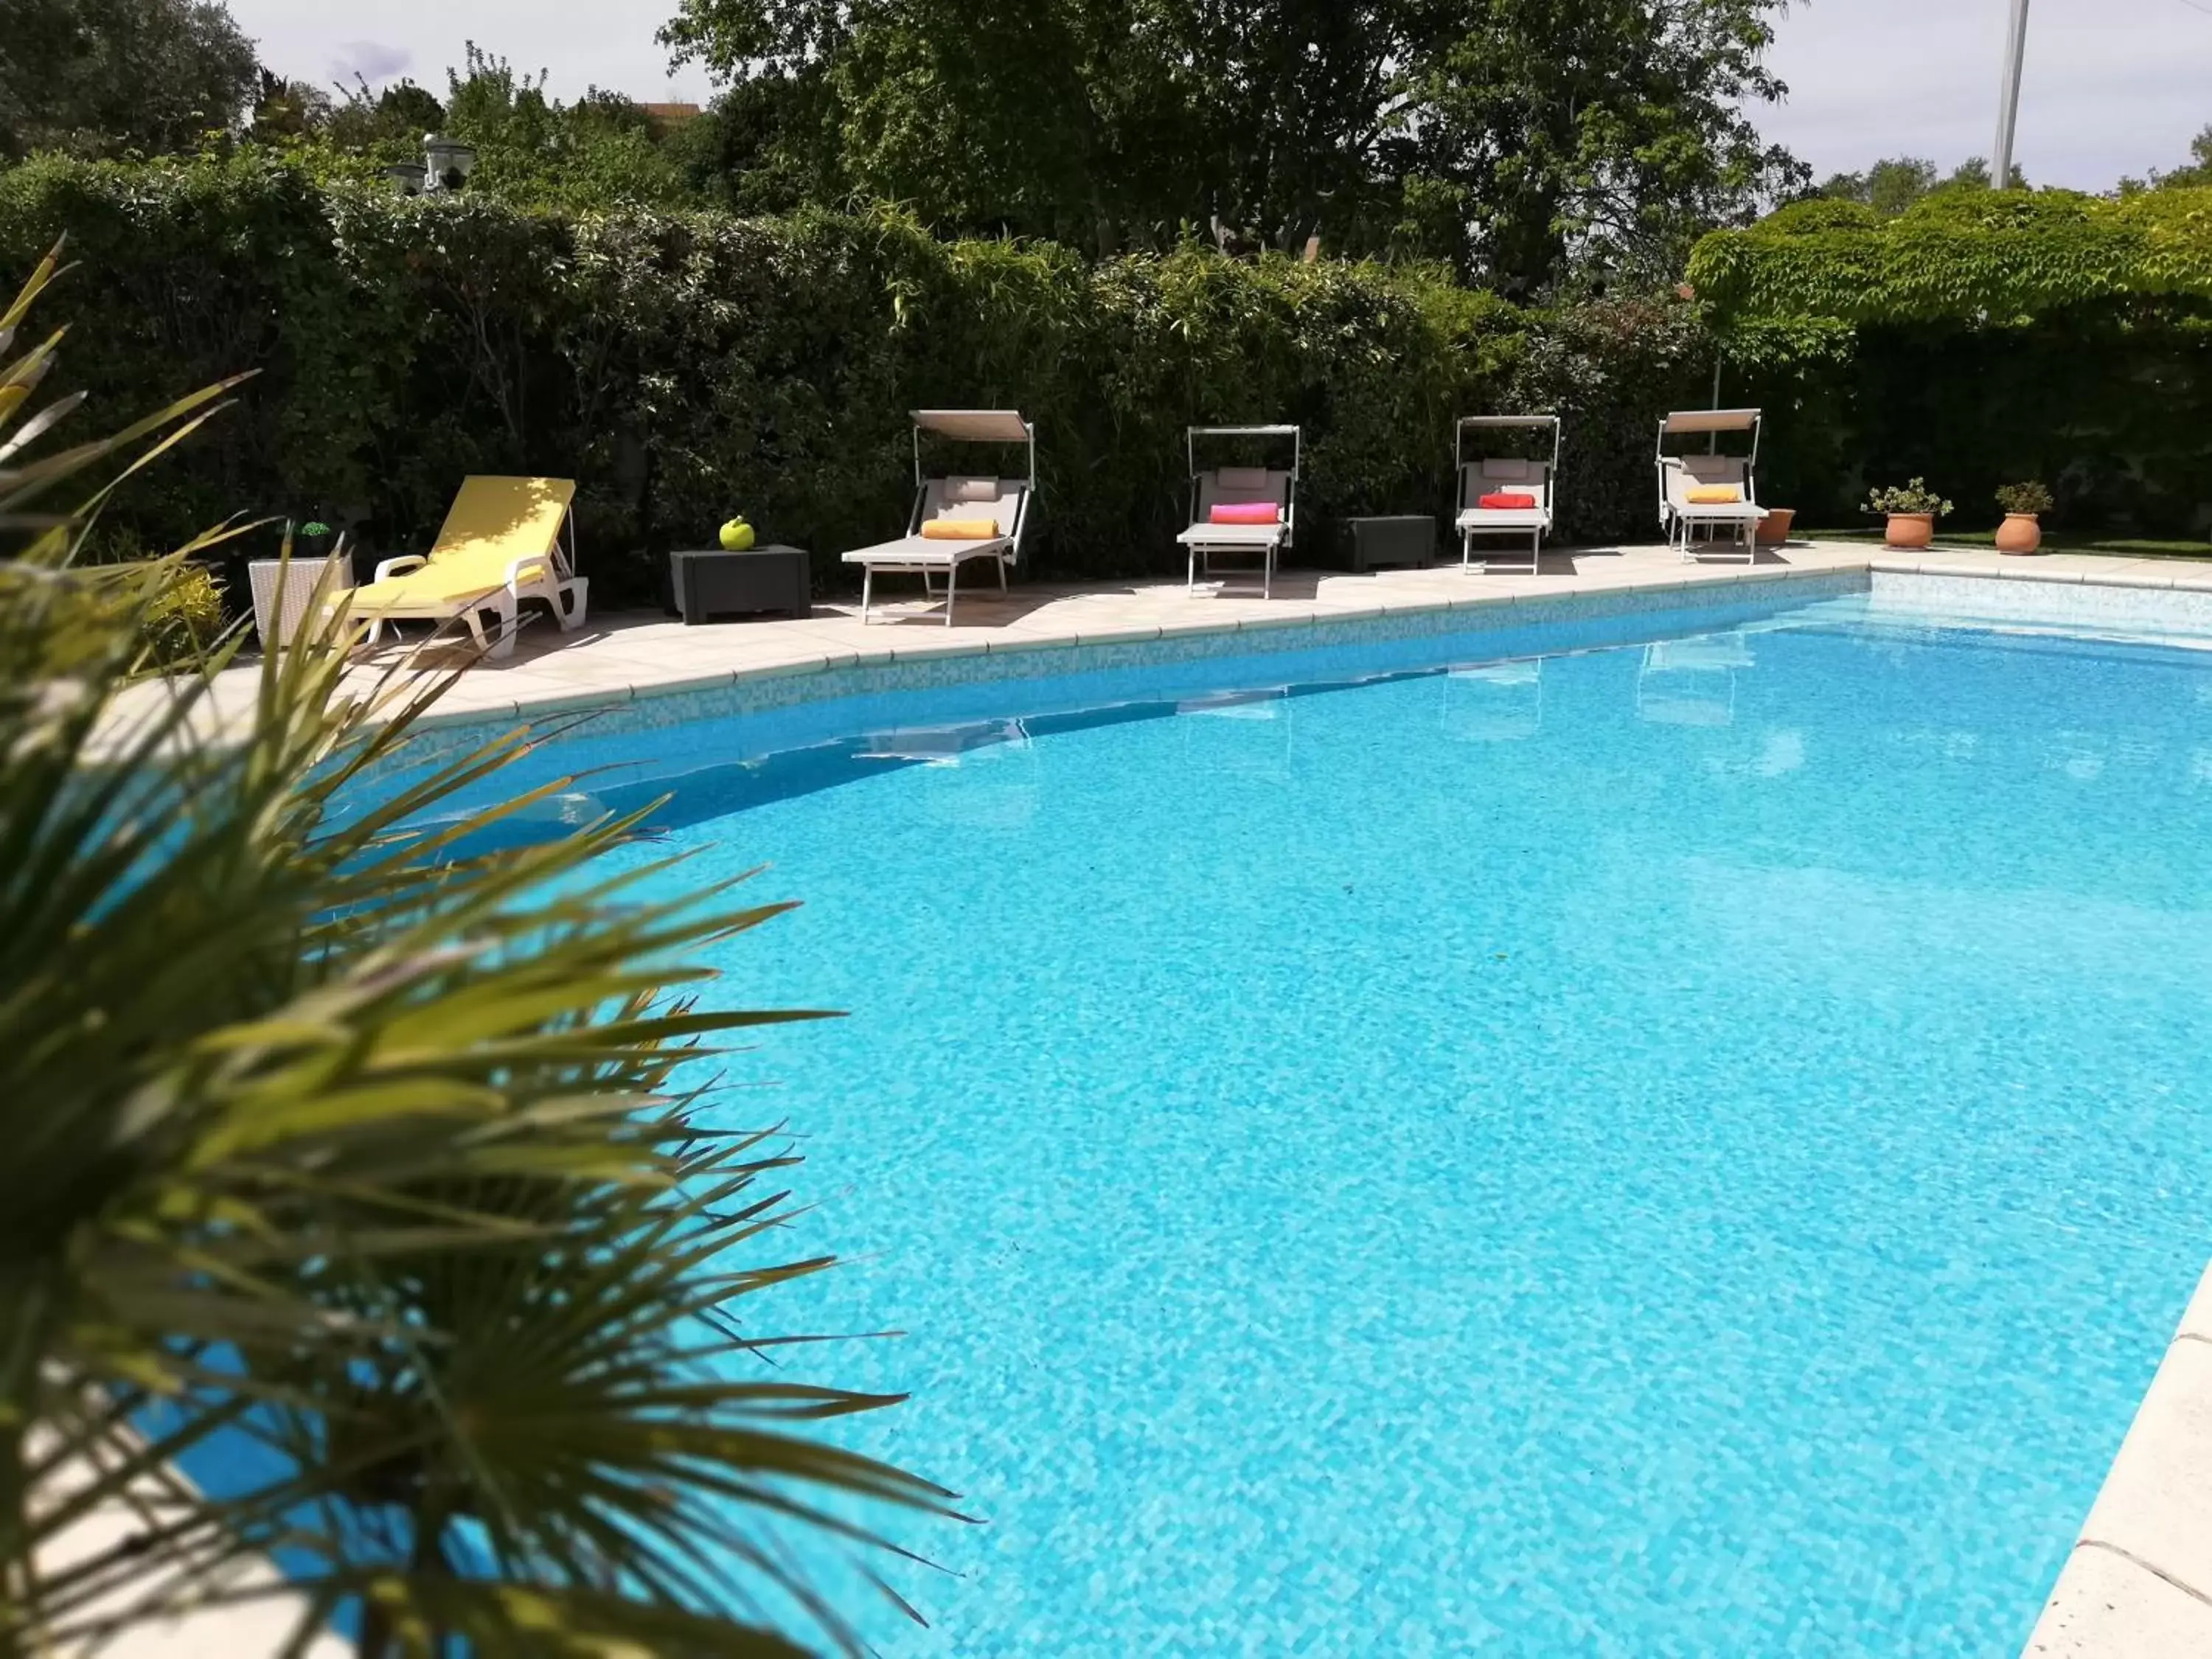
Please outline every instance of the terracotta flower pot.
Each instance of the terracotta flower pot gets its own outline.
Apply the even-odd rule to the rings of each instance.
[[[1934,514],[1892,514],[1887,516],[1885,540],[1888,547],[1903,550],[1922,550],[1929,547],[1933,541],[1936,519]]]
[[[1758,526],[1757,543],[1761,545],[1778,546],[1784,544],[1788,541],[1794,518],[1794,508],[1776,508],[1769,510]]]
[[[1996,534],[1996,546],[2001,553],[2014,555],[2027,555],[2038,552],[2042,543],[2039,515],[2024,513],[2008,513]]]

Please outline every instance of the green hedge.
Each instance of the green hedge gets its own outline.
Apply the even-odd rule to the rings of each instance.
[[[1751,228],[1708,235],[1694,251],[1688,275],[1699,293],[1729,318],[1826,318],[1878,325],[2021,324],[2084,304],[2115,299],[2212,301],[2212,190],[2153,191],[2116,201],[2069,191],[1939,191],[1887,220],[1858,203],[1822,199],[1791,204]]]
[[[1921,476],[1960,504],[1964,528],[1996,521],[1992,493],[2002,483],[2039,478],[2057,491],[2056,526],[2096,532],[2179,538],[2212,530],[2212,190],[2158,191],[2117,201],[2062,192],[1944,191],[1887,221],[1856,204],[1824,200],[1792,204],[1747,230],[1714,234],[1698,246],[1691,279],[1715,313],[1742,398],[1767,404],[1776,440],[1761,480],[1768,499],[1791,501],[1810,524],[1855,523],[1868,487]]]
[[[380,547],[419,548],[465,472],[522,471],[578,477],[585,562],[611,601],[649,597],[659,550],[704,536],[734,508],[824,559],[894,530],[906,511],[909,407],[1018,404],[1039,422],[1044,489],[1038,574],[1086,575],[1168,570],[1185,500],[1181,430],[1187,422],[1297,420],[1308,428],[1307,550],[1326,556],[1335,520],[1351,514],[1444,508],[1454,416],[1509,407],[1560,408],[1571,445],[1563,532],[1590,540],[1650,533],[1650,422],[1668,402],[1701,396],[1711,352],[1693,306],[1630,301],[1538,316],[1419,269],[1282,259],[1237,263],[1200,249],[1092,264],[1055,246],[943,241],[895,214],[743,220],[706,215],[548,218],[472,198],[409,199],[362,183],[316,180],[295,162],[252,152],[229,158],[130,166],[40,161],[0,176],[0,275],[25,267],[63,229],[81,264],[54,306],[77,322],[64,375],[119,416],[246,366],[262,373],[186,463],[132,486],[125,507],[149,538],[175,537],[234,512],[319,516],[366,512]]]

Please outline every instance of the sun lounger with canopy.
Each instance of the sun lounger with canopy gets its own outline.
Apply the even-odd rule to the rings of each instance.
[[[1219,560],[1226,557],[1241,562],[1218,566],[1221,575],[1259,578],[1263,597],[1272,597],[1272,580],[1282,552],[1293,544],[1297,491],[1302,462],[1302,428],[1293,424],[1242,427],[1191,427],[1186,432],[1192,491],[1191,525],[1177,538],[1188,552],[1188,587],[1194,592],[1200,579],[1214,574]],[[1279,441],[1290,439],[1292,461],[1287,471],[1261,466],[1225,465],[1200,470],[1195,455],[1200,439]],[[1215,522],[1224,516],[1242,521]]]
[[[1766,513],[1756,501],[1755,468],[1762,416],[1759,410],[1675,411],[1661,422],[1657,452],[1660,519],[1670,546],[1678,547],[1685,562],[1713,554],[1756,560],[1756,529]],[[1708,439],[1708,453],[1669,454],[1669,441],[1698,436]],[[1723,435],[1748,434],[1748,452],[1741,456],[1720,453],[1717,447]],[[1717,542],[1723,530],[1731,538],[1724,549]],[[1697,545],[1701,531],[1705,540],[1703,549]]]
[[[1560,421],[1554,416],[1493,416],[1465,417],[1458,422],[1455,454],[1460,481],[1457,524],[1463,539],[1463,566],[1471,566],[1475,537],[1501,535],[1528,538],[1531,550],[1526,568],[1533,574],[1538,568],[1543,537],[1553,529],[1555,491],[1560,451]],[[1550,439],[1550,459],[1468,456],[1469,433],[1531,432]],[[1484,506],[1484,499],[1502,496],[1533,496],[1534,505]],[[1486,569],[1503,562],[1499,556],[1488,556],[1484,562]]]
[[[574,574],[574,481],[538,477],[473,476],[465,479],[429,554],[382,560],[370,585],[334,596],[331,602],[348,605],[348,623],[367,623],[369,644],[380,641],[385,623],[400,620],[461,621],[489,656],[511,655],[521,600],[535,597],[547,603],[563,632],[580,627],[587,612],[588,581]],[[497,635],[488,639],[483,619],[490,614]]]
[[[996,568],[1002,592],[1006,587],[1006,568],[1018,561],[1036,478],[1035,426],[1014,410],[921,410],[912,413],[916,495],[907,533],[900,539],[845,553],[842,562],[863,568],[862,622],[870,620],[873,578],[878,572],[921,574],[927,598],[935,599],[934,577],[945,576],[944,621],[951,626],[959,567],[970,560],[988,559]],[[923,476],[922,442],[925,434],[958,442],[1025,447],[1028,469],[1023,477]]]

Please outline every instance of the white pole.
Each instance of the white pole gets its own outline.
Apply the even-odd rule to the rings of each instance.
[[[2004,76],[2002,87],[1999,121],[1991,176],[1992,187],[2002,190],[2010,187],[2014,173],[2013,162],[2023,65],[2029,0],[2011,0]]]

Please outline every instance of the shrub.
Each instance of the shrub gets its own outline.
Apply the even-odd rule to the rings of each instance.
[[[1953,513],[1955,505],[1927,488],[1924,478],[1915,477],[1904,487],[1877,488],[1870,494],[1866,510],[1875,514],[1927,514],[1941,517]]]
[[[2055,503],[2052,493],[2047,486],[2036,480],[2002,486],[1994,493],[2000,509],[2006,513],[2038,515],[2052,510]]]
[[[122,166],[42,160],[0,176],[0,270],[26,263],[64,227],[88,263],[73,299],[91,337],[71,368],[118,407],[250,363],[262,371],[191,468],[133,486],[125,506],[149,538],[166,546],[222,514],[291,514],[307,502],[384,552],[420,550],[466,471],[533,471],[578,478],[582,558],[611,604],[654,593],[658,554],[745,512],[763,535],[832,553],[878,537],[903,519],[909,482],[906,410],[931,404],[1018,404],[1039,422],[1044,489],[1036,563],[1046,575],[1127,574],[1167,568],[1185,499],[1181,428],[1192,421],[1299,420],[1308,429],[1304,516],[1326,549],[1330,520],[1354,512],[1442,510],[1449,500],[1452,418],[1497,408],[1562,409],[1579,487],[1563,501],[1563,530],[1592,538],[1633,534],[1649,510],[1648,427],[1669,403],[1704,395],[1711,348],[1691,306],[1625,301],[1532,313],[1423,266],[1225,258],[1200,246],[1093,263],[1050,244],[941,240],[898,213],[804,211],[782,220],[635,212],[560,218],[468,195],[411,198],[320,164],[304,149]]]

